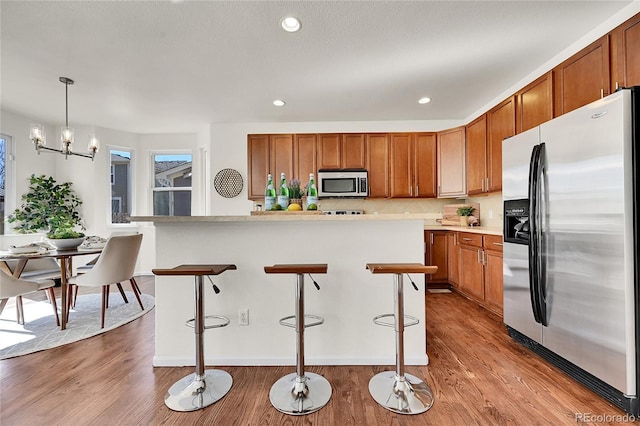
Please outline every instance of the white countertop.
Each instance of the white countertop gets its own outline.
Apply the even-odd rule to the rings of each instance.
[[[271,214],[245,215],[213,216],[132,216],[130,221],[135,222],[175,223],[214,222],[241,222],[280,221],[369,221],[389,220],[393,221],[398,220],[416,220],[433,221],[442,215],[434,213],[377,214],[341,215],[311,214],[304,212],[275,212]]]
[[[408,220],[424,220],[424,230],[435,230],[452,231],[487,234],[492,235],[502,235],[502,227],[478,227],[444,226],[435,221],[442,216],[437,213],[415,213],[391,214],[334,215],[310,214],[303,212],[279,212],[272,214],[246,215],[195,216],[132,216],[130,221],[135,222],[175,223],[220,222],[251,222],[274,221],[385,221]]]

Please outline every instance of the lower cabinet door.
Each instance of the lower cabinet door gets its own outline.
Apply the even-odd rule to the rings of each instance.
[[[460,257],[459,260],[460,264],[459,287],[461,291],[481,301],[484,300],[483,270],[483,266],[481,262],[482,252],[481,248],[467,246],[461,245],[459,252]]]
[[[485,302],[497,313],[502,316],[503,312],[503,258],[501,252],[493,252],[487,250],[485,253],[485,269],[484,273],[485,287]]]

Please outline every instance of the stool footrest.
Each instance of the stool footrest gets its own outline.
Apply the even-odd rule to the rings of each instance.
[[[320,325],[324,323],[324,318],[319,316],[306,314],[304,316],[306,320],[307,317],[316,321],[306,324],[305,322],[304,328],[312,327],[315,326]],[[279,320],[279,322],[281,325],[293,328],[297,328],[295,323],[286,322],[289,320],[297,318],[294,314],[290,316],[284,317]]]
[[[220,328],[229,325],[230,321],[227,317],[215,315],[210,315],[204,317],[205,322],[204,329]],[[195,318],[193,318],[186,321],[185,325],[189,327],[194,328]],[[218,322],[207,325],[206,322],[207,319],[214,319],[220,321]]]
[[[377,316],[373,318],[373,322],[377,325],[395,328],[396,325],[395,322],[389,322],[382,320],[388,318],[395,318],[395,314],[383,314]],[[404,315],[404,318],[410,320],[408,321],[405,320],[405,327],[408,327],[416,325],[419,323],[419,319],[413,316],[408,315]]]

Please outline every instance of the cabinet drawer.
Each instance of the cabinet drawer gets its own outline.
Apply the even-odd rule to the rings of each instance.
[[[483,238],[482,234],[478,234],[461,232],[459,233],[458,242],[459,244],[481,248],[483,247]]]
[[[503,240],[502,236],[496,235],[484,235],[484,246],[485,250],[497,251],[502,252],[503,250]]]

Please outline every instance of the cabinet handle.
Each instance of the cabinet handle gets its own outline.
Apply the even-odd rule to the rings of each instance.
[[[458,234],[456,233],[454,233],[454,245],[457,246],[458,244]]]
[[[482,250],[478,250],[477,252],[478,258],[478,263],[483,264],[482,253],[483,253]]]
[[[463,237],[463,241],[472,241],[472,239],[470,238]]]
[[[615,90],[617,91],[619,89],[619,85],[617,81],[615,83]]]
[[[485,179],[482,179],[481,192],[485,192]]]
[[[410,196],[413,196],[412,186],[410,184],[409,188],[410,192],[409,190],[410,193]]]
[[[601,89],[601,98],[604,98],[604,89]]]
[[[503,243],[492,242],[494,243],[492,244],[499,246],[503,246]]]
[[[416,186],[416,197],[419,197],[419,186]]]
[[[489,192],[490,185],[489,184],[489,179],[487,176],[486,181],[485,189],[486,187],[486,192]]]
[[[434,243],[434,238],[433,233],[430,233],[430,244],[433,245]]]

